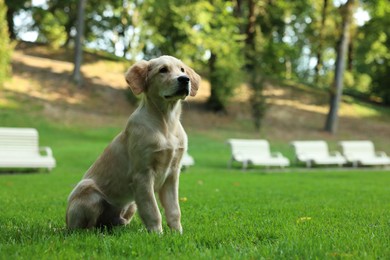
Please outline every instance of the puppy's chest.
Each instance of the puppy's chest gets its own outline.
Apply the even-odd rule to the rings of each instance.
[[[165,181],[166,178],[171,174],[175,174],[179,169],[181,159],[185,149],[185,145],[183,141],[178,138],[174,137],[161,144],[159,148],[154,152],[152,162],[152,167],[155,173],[155,189],[159,189]]]

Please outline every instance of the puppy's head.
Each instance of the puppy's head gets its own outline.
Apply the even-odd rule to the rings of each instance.
[[[137,95],[143,92],[150,96],[159,97],[168,100],[172,100],[185,99],[188,95],[195,96],[197,92],[200,82],[200,77],[196,72],[179,60],[171,56],[161,56],[161,57],[147,61],[140,61],[131,66],[126,73],[126,81],[134,94]]]

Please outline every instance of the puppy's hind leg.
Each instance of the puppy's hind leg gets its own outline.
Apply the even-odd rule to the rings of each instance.
[[[134,201],[133,203],[132,203],[128,206],[126,210],[123,211],[122,216],[126,221],[126,224],[130,223],[130,222],[137,210],[137,207]]]
[[[111,204],[106,201],[103,201],[102,206],[103,204],[103,210],[100,216],[97,221],[97,226],[102,227],[106,227],[111,228],[115,226],[120,226],[125,225],[129,222],[127,220],[123,218],[122,213],[123,213],[125,209],[119,208]]]
[[[99,218],[103,211],[104,205],[103,207],[104,199],[103,194],[101,193],[93,179],[83,179],[74,189],[70,195],[68,199],[68,206],[66,216],[66,221],[68,229],[79,229],[92,228],[97,226],[98,217]]]

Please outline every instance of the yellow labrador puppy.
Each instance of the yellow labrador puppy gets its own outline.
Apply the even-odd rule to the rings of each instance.
[[[66,217],[66,221],[68,228],[72,229],[122,225],[128,224],[137,209],[144,224],[149,231],[162,232],[162,219],[154,193],[158,193],[161,203],[164,208],[168,226],[174,230],[182,232],[181,215],[178,198],[179,175],[182,155],[187,150],[187,136],[180,122],[181,103],[188,95],[195,96],[200,82],[200,76],[179,60],[170,56],[164,56],[148,61],[141,61],[134,64],[126,73],[126,80],[134,94],[144,93],[143,99],[136,111],[130,116],[126,128],[113,140],[87,172],[69,196]]]

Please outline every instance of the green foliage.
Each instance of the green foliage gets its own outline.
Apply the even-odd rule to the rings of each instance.
[[[233,15],[231,3],[220,0],[216,0],[211,3],[207,1],[196,1],[189,3],[186,1],[150,1],[150,4],[144,15],[150,27],[154,28],[150,40],[154,43],[152,49],[147,49],[145,54],[150,56],[162,54],[168,54],[180,57],[187,63],[195,65],[195,67],[208,66],[208,77],[210,81],[212,90],[212,95],[208,103],[213,110],[223,110],[227,101],[231,96],[235,87],[242,81],[240,71],[243,64],[242,50],[243,46],[243,39],[237,27],[238,21]]]
[[[233,15],[232,11],[231,2],[220,1],[213,1],[213,6],[208,3],[201,2],[194,6],[186,6],[182,12],[187,13],[192,11],[192,16],[194,19],[187,28],[183,28],[194,42],[190,41],[185,44],[193,45],[192,49],[196,50],[194,57],[208,57],[209,72],[208,74],[212,90],[212,95],[207,104],[215,111],[223,110],[227,102],[232,95],[234,90],[242,80],[242,75],[240,72],[243,65],[243,56],[241,51],[243,47],[243,38],[240,34],[237,27],[238,21]]]
[[[48,43],[48,45],[55,49],[57,49],[64,45],[67,38],[67,36],[64,24],[65,18],[64,13],[58,12],[54,13],[48,12],[42,9],[37,8],[34,14],[34,19],[39,26],[39,41]]]
[[[233,54],[232,56],[226,55],[218,55],[217,57],[215,66],[213,70],[209,72],[209,78],[211,85],[215,92],[215,94],[221,102],[224,107],[232,96],[234,90],[242,80],[240,70],[240,66],[242,62],[239,57]]]
[[[243,36],[239,34],[237,26],[238,20],[233,16],[231,3],[225,1],[219,0],[212,3],[205,1],[198,1],[193,3],[180,6],[171,6],[174,14],[177,18],[174,24],[176,30],[183,32],[186,36],[186,41],[181,42],[180,48],[182,46],[187,53],[182,53],[182,56],[187,55],[201,61],[207,61],[210,57],[210,52],[220,56],[218,59],[223,59],[229,61],[238,63],[236,68],[240,68],[240,63],[239,53],[243,46],[242,42]]]
[[[390,18],[390,9],[388,5],[382,9],[374,9],[371,13],[373,16],[370,21],[361,28],[358,36],[360,40],[356,53],[357,55],[357,60],[356,73],[361,74],[366,74],[370,76],[372,80],[372,87],[367,95],[381,97],[385,104],[390,104],[390,88],[388,87],[390,83]]]
[[[178,52],[180,52],[180,44],[188,40],[188,38],[185,32],[176,28],[177,24],[183,22],[184,13],[178,14],[173,11],[173,7],[180,6],[187,4],[186,1],[180,0],[174,0],[162,1],[150,0],[145,2],[145,8],[141,8],[142,17],[145,19],[149,32],[146,38],[151,44],[144,49],[146,59],[164,54],[169,55],[176,55],[181,57]]]
[[[372,91],[372,80],[370,76],[366,74],[355,74],[355,75],[349,71],[346,71],[344,75],[344,91],[345,93],[357,96],[366,97],[371,95]]]
[[[11,71],[11,67],[10,64],[11,60],[12,46],[10,42],[7,22],[6,17],[7,8],[4,2],[4,0],[0,0],[0,88],[2,88],[5,81],[10,75]]]
[[[291,20],[291,9],[294,8],[294,4],[280,1],[273,3],[262,3],[258,2],[253,6],[248,6],[247,15],[247,19],[244,14],[243,24],[246,29],[245,51],[245,72],[248,74],[246,78],[248,84],[251,88],[250,99],[252,116],[254,124],[256,130],[259,130],[262,125],[262,121],[266,113],[267,107],[266,98],[264,94],[265,84],[267,80],[278,78],[288,78],[286,79],[296,78],[295,73],[300,50],[294,43],[297,40],[288,35],[293,31],[293,27],[286,21]],[[255,16],[258,13],[262,15]]]

